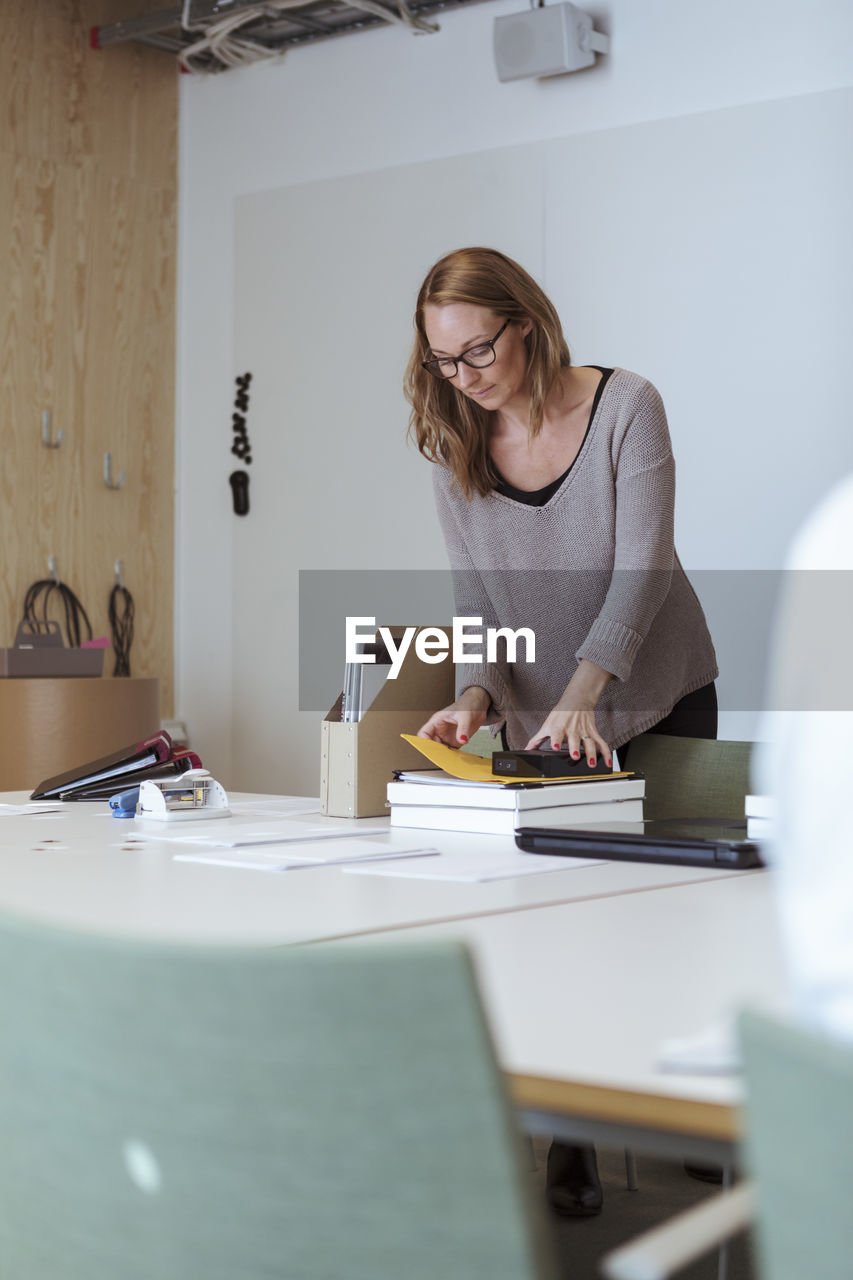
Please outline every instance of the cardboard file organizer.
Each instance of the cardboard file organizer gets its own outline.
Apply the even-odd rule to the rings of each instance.
[[[336,701],[322,724],[321,773],[321,805],[323,813],[333,816],[356,818],[387,816],[386,789],[395,769],[415,769],[424,766],[424,757],[399,737],[401,733],[415,733],[433,712],[451,703],[455,696],[455,670],[449,653],[440,664],[424,664],[415,656],[415,636],[396,680],[387,679],[360,721],[353,723],[341,723],[342,694]],[[405,628],[391,627],[392,634],[397,639]],[[449,635],[449,628],[439,628]]]

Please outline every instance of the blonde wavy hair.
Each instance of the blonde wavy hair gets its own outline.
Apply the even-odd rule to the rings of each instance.
[[[534,323],[524,340],[527,350],[526,378],[530,391],[530,430],[534,436],[541,430],[545,402],[562,369],[571,366],[570,354],[555,307],[534,280],[517,262],[492,248],[474,247],[455,250],[440,259],[427,274],[418,295],[414,319],[416,335],[404,378],[404,391],[412,407],[408,433],[426,459],[450,468],[466,497],[488,494],[500,479],[489,456],[488,443],[492,413],[473,402],[446,380],[436,378],[421,366],[432,352],[425,332],[424,307],[464,302],[489,309],[498,317],[518,322],[528,318]]]

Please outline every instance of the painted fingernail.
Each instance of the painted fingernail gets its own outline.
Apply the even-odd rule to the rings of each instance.
[[[597,761],[593,758],[588,758],[588,764],[592,767],[594,767]]]
[[[576,750],[572,752],[572,758],[575,759],[579,759],[580,755],[580,751]]]
[[[468,741],[469,740],[467,735],[461,734],[459,736],[460,741],[464,743]]]
[[[612,758],[608,758],[606,764],[607,762],[607,767],[612,768],[613,764],[613,762]]]
[[[552,745],[554,750],[560,750],[560,744],[557,742],[553,742]]]

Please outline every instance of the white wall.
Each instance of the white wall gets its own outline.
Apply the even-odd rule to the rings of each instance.
[[[501,234],[555,297],[581,360],[607,359],[638,368],[661,384],[673,423],[679,472],[679,545],[686,564],[703,568],[776,565],[793,526],[835,469],[853,464],[844,417],[840,365],[849,344],[847,257],[835,257],[850,219],[850,180],[840,160],[848,148],[850,95],[840,91],[853,80],[853,7],[843,0],[798,4],[766,0],[699,6],[675,0],[620,0],[592,9],[612,35],[612,55],[593,71],[552,81],[499,85],[491,61],[493,16],[524,7],[515,0],[497,0],[442,17],[440,35],[414,38],[396,29],[353,36],[293,52],[282,63],[182,82],[179,332],[178,623],[178,709],[206,763],[230,785],[313,790],[316,784],[316,716],[298,715],[282,672],[292,660],[286,637],[279,642],[279,663],[271,664],[267,644],[246,645],[248,613],[262,629],[269,582],[255,584],[247,566],[258,563],[259,505],[245,522],[232,516],[227,485],[233,376],[248,357],[235,326],[235,295],[247,306],[246,289],[233,279],[236,222],[264,204],[260,194],[359,175],[374,193],[385,179],[375,171],[459,156],[460,173],[485,163],[479,153],[514,145],[531,182],[502,192],[513,212],[508,222],[494,222],[500,188],[468,196],[463,223],[467,231],[482,214],[483,240]],[[683,174],[683,200],[664,220],[654,215],[660,192],[653,175],[631,166],[631,130]],[[429,560],[428,466],[399,453],[394,459],[424,514],[418,564]],[[275,548],[282,579],[323,558],[316,541],[300,540]],[[435,207],[410,223],[413,291],[437,225]],[[766,342],[762,314],[777,317],[781,305],[801,320],[784,352]],[[568,207],[576,244],[590,232],[610,253],[566,252],[553,211]],[[629,171],[562,172],[554,157],[595,160],[604,145]],[[756,458],[751,423],[778,419],[780,447]],[[696,218],[711,197],[721,212],[713,245],[696,242]],[[333,210],[328,233],[360,242],[345,205]],[[259,390],[248,420],[260,441],[273,410]],[[300,252],[282,224],[279,242],[266,245],[271,264]],[[268,454],[250,467],[259,498],[275,473]],[[298,726],[305,741],[301,759],[283,760],[284,744]],[[349,428],[337,416],[328,429],[330,459]],[[647,264],[650,307],[636,293],[637,262]],[[571,304],[579,295],[609,300],[578,315]],[[723,456],[716,444],[724,424],[739,452]],[[330,519],[317,478],[317,529]],[[693,331],[702,345],[702,385],[697,387]],[[290,499],[286,473],[275,486],[282,511]],[[766,465],[767,487],[756,495],[754,476]],[[515,216],[531,223],[514,241]],[[816,328],[803,313],[803,303],[819,314]],[[383,413],[394,413],[385,387]],[[630,265],[631,294],[622,286]]]

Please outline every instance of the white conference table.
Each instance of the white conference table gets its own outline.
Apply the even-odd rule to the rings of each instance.
[[[176,845],[155,839],[137,843],[137,821],[113,819],[106,803],[66,803],[59,814],[0,816],[0,908],[47,920],[124,935],[202,942],[273,945],[323,941],[546,905],[632,894],[655,888],[706,880],[721,873],[690,868],[611,863],[576,868],[566,859],[566,870],[480,883],[410,880],[349,874],[338,866],[274,873],[175,861]],[[445,853],[514,848],[513,838],[411,829],[390,829],[387,818],[352,821],[313,814],[293,817],[294,823],[325,824],[347,834],[366,828],[381,828],[379,842],[398,849],[432,846]],[[181,834],[203,826],[218,828],[223,821],[181,824]],[[25,803],[26,793],[0,794],[4,803]],[[147,822],[144,829],[166,833],[166,824]],[[232,802],[274,798],[232,795]],[[524,862],[533,855],[517,855]]]
[[[731,1026],[739,1008],[782,1011],[787,1003],[768,872],[756,870],[700,882],[407,929],[410,942],[462,937],[472,950],[500,1061],[510,1074],[510,1090],[529,1130],[578,1139],[592,1139],[654,1152],[726,1162],[740,1135],[741,1084],[736,1074],[678,1074],[660,1069],[663,1043],[699,1035],[710,1028]]]
[[[115,934],[204,943],[263,945],[452,937],[464,940],[474,951],[500,1060],[509,1077],[512,1095],[533,1126],[578,1135],[614,1136],[654,1150],[675,1134],[681,1151],[715,1155],[737,1137],[737,1085],[731,1080],[665,1075],[654,1066],[660,1040],[693,1032],[738,1003],[777,1004],[782,990],[766,874],[721,872],[631,863],[605,863],[482,883],[464,883],[349,874],[336,865],[279,873],[174,861],[176,847],[162,840],[136,842],[136,822],[113,819],[106,804],[75,803],[55,815],[0,816],[0,910],[65,925]],[[384,828],[379,840],[396,849],[428,844],[446,855],[512,846],[512,838],[388,828],[387,819],[352,821],[309,816],[294,821],[325,822],[347,832],[367,826]],[[8,793],[0,801],[22,803],[25,793]]]

